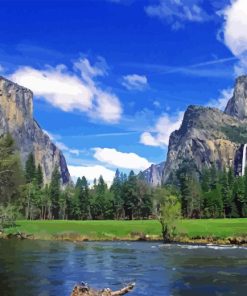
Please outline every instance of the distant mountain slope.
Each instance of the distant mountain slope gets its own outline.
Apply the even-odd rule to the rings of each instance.
[[[240,174],[242,163],[242,156],[243,144],[247,143],[247,76],[242,76],[237,79],[233,97],[228,103],[225,112],[219,110],[214,108],[209,108],[197,106],[189,106],[185,113],[182,124],[179,130],[173,132],[170,137],[167,157],[162,176],[162,183],[168,182],[174,172],[176,171],[183,160],[189,159],[193,161],[199,172],[204,167],[210,167],[213,163],[220,169],[227,167],[234,166],[236,174]]]
[[[162,162],[162,163],[155,165],[156,164],[152,164],[149,168],[144,171],[143,172],[143,176],[145,180],[150,186],[155,187],[160,186],[162,181],[162,175],[164,168],[165,162]]]
[[[48,135],[45,134],[38,124],[33,118],[33,95],[31,91],[8,80],[0,76],[0,135],[10,133],[14,139],[23,164],[24,165],[29,154],[33,152],[35,158],[36,164],[40,164],[43,170],[45,183],[49,182],[54,168],[57,164],[60,170],[63,184],[70,182],[70,176],[65,159],[61,151],[53,144]]]

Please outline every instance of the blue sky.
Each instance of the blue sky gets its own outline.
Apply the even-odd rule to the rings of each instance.
[[[158,163],[165,160],[167,149],[169,134],[180,125],[186,107],[191,104],[207,105],[222,108],[231,95],[235,77],[247,71],[247,5],[245,0],[230,1],[224,0],[120,0],[21,1],[2,0],[0,14],[0,68],[1,74],[33,90],[34,94],[34,116],[43,128],[64,152],[73,177],[86,174],[89,180],[101,173],[109,182],[117,166],[125,172],[132,168],[137,172],[146,168],[152,163]]]

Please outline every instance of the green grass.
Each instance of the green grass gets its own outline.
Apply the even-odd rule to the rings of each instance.
[[[154,220],[134,221],[60,221],[27,221],[23,220],[17,222],[16,228],[11,228],[6,231],[9,232],[14,232],[19,231],[28,234],[32,234],[37,238],[51,238],[55,236],[63,236],[65,237],[71,235],[72,238],[78,236],[93,240],[114,239],[131,239],[131,232],[140,233],[144,233],[149,235],[160,236],[160,223]],[[190,238],[195,237],[209,237],[211,236],[221,238],[223,239],[230,236],[247,236],[247,219],[208,219],[206,220],[183,220],[179,221],[177,226],[179,234],[183,234]]]

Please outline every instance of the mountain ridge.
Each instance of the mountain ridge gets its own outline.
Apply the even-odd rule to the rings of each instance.
[[[234,92],[232,97],[228,102],[224,111],[211,107],[207,107],[195,105],[189,105],[185,111],[183,120],[179,129],[172,132],[170,136],[167,155],[163,170],[161,173],[161,184],[169,183],[174,177],[174,175],[181,164],[185,160],[193,161],[198,172],[201,172],[204,167],[208,168],[214,165],[219,169],[233,167],[236,175],[241,175],[242,163],[243,146],[247,141],[247,76],[244,75],[237,78],[235,84]],[[156,176],[148,175],[147,183],[153,186],[153,182],[149,182]],[[151,172],[156,170],[150,168],[145,171]]]
[[[66,161],[62,153],[51,140],[47,134],[42,129],[37,121],[33,117],[33,92],[27,88],[19,85],[1,76],[0,77],[0,136],[9,133],[13,138],[20,156],[23,167],[24,166],[29,154],[33,152],[36,164],[36,165],[40,164],[44,174],[44,182],[49,183],[51,179],[51,175],[56,165],[60,169],[62,184],[66,184],[70,182],[70,175],[68,170]]]

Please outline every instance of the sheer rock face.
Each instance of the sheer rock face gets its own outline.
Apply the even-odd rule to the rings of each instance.
[[[217,109],[197,106],[189,106],[185,113],[183,121],[179,130],[173,132],[170,137],[166,163],[163,171],[162,182],[165,183],[169,181],[172,176],[176,171],[183,160],[192,160],[200,173],[204,168],[215,164],[218,169],[234,167],[236,175],[241,173],[243,144],[247,143],[247,76],[243,76],[237,79],[233,98],[228,103],[224,113]]]
[[[237,79],[234,91],[234,95],[233,96],[229,101],[226,107],[225,112],[225,113],[235,117],[241,120],[242,119],[246,119],[247,117],[247,76],[242,76]]]
[[[35,158],[36,164],[40,164],[43,170],[45,183],[47,183],[51,180],[51,176],[54,168],[57,165],[60,169],[63,184],[70,182],[70,177],[65,158],[59,149],[53,144],[48,135],[45,134],[38,124],[33,118],[33,95],[31,91],[12,82],[0,76],[0,135],[10,133],[14,139],[23,165],[24,165],[29,154],[33,152]]]
[[[148,184],[152,187],[156,187],[161,185],[162,181],[162,175],[165,163],[166,162],[161,162],[163,163],[157,164],[158,165],[153,164],[147,169],[143,172],[143,174],[144,178],[147,183]]]

